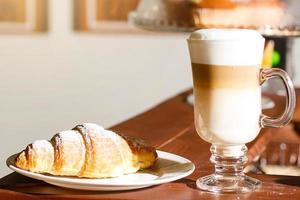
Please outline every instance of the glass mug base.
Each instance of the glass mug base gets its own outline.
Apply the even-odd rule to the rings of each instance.
[[[199,178],[196,182],[197,188],[202,190],[209,191],[215,193],[234,193],[251,192],[261,187],[261,181],[258,180],[245,175],[237,176],[232,176],[228,177],[224,176],[220,176],[215,174],[212,174],[207,176]]]

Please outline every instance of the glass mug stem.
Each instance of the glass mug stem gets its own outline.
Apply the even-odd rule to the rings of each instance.
[[[246,154],[247,152],[247,147],[244,145],[240,146],[239,145],[237,150],[241,152],[241,155],[237,156],[226,157],[218,155],[218,146],[216,145],[212,145],[210,149],[210,150],[212,154],[210,160],[215,166],[215,175],[221,177],[240,176],[244,176],[243,169],[244,164],[246,164],[247,160]]]

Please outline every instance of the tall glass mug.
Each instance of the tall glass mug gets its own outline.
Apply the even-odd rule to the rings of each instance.
[[[237,29],[202,29],[192,33],[188,40],[189,50],[191,59],[193,76],[194,92],[195,99],[194,112],[195,125],[197,132],[202,139],[212,144],[210,150],[212,154],[210,160],[215,166],[215,172],[211,175],[197,179],[197,187],[201,189],[216,192],[243,192],[252,191],[261,186],[261,181],[247,176],[243,173],[243,167],[247,160],[246,154],[247,150],[245,144],[254,140],[257,136],[261,128],[268,127],[281,127],[287,124],[292,118],[295,106],[295,92],[291,80],[285,71],[278,69],[261,69],[261,65],[263,57],[264,43],[264,38],[257,32],[253,30]],[[286,110],[277,118],[269,117],[262,114],[261,107],[261,86],[266,80],[276,77],[282,79],[286,87],[287,93]]]

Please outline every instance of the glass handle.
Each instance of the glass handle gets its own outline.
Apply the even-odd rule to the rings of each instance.
[[[272,69],[261,69],[260,74],[260,83],[261,85],[267,80],[271,78],[280,78],[282,79],[285,86],[287,92],[286,99],[286,103],[284,112],[278,117],[270,117],[262,114],[260,120],[260,125],[262,128],[267,127],[276,128],[284,126],[290,122],[293,116],[296,104],[296,96],[294,87],[292,82],[288,74],[283,70],[276,68]]]

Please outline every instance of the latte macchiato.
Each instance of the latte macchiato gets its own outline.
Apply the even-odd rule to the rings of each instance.
[[[195,124],[198,134],[206,141],[214,144],[227,145],[235,145],[247,143],[253,140],[258,134],[260,129],[259,120],[261,112],[261,89],[259,83],[259,73],[263,55],[264,41],[263,37],[255,31],[247,30],[230,30],[210,29],[208,30],[200,30],[192,34],[188,40],[189,44],[192,66],[194,86],[195,103],[194,107],[195,119]]]
[[[253,178],[246,176],[243,172],[243,167],[247,160],[247,148],[245,144],[254,140],[259,133],[260,129],[266,127],[281,127],[287,124],[292,118],[295,106],[295,91],[291,80],[287,73],[280,69],[261,69],[264,45],[264,38],[257,32],[253,30],[237,29],[203,29],[192,33],[188,41],[189,48],[192,66],[195,102],[194,105],[195,124],[197,132],[202,139],[212,144],[210,150],[212,154],[210,160],[215,166],[215,171],[213,174],[197,179],[196,184],[198,188],[213,192],[248,192],[253,191],[261,186],[261,182]],[[287,93],[285,111],[277,118],[267,116],[261,113],[261,84],[271,78],[276,78],[283,80]]]

